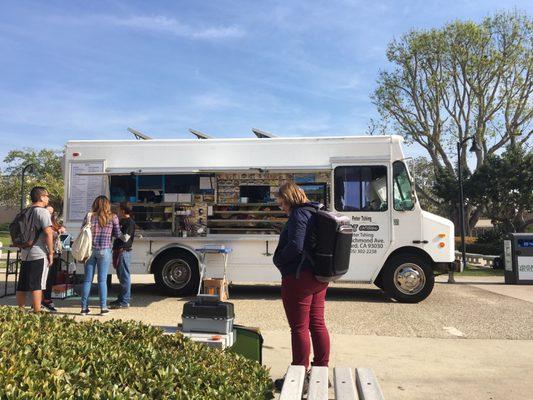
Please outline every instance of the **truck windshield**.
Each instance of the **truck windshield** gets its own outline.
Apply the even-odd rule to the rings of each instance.
[[[398,211],[412,210],[414,207],[414,203],[412,195],[413,191],[412,185],[408,175],[407,170],[404,163],[400,161],[393,162],[393,182],[394,190],[393,188],[394,200],[394,209]]]

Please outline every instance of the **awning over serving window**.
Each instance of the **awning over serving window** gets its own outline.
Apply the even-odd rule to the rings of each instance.
[[[97,175],[124,175],[133,174],[137,175],[170,174],[184,174],[207,173],[227,172],[260,171],[280,171],[278,172],[288,171],[295,172],[300,171],[304,172],[329,170],[332,166],[329,165],[325,166],[309,166],[296,168],[284,166],[266,167],[234,167],[212,168],[144,168],[140,169],[130,168],[107,168],[105,173],[97,173]]]

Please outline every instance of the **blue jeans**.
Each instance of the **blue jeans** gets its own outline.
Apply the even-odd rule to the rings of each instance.
[[[129,305],[131,296],[131,251],[122,251],[120,257],[117,269],[117,275],[119,279],[121,287],[121,291],[118,297],[117,301],[122,305]]]
[[[111,248],[94,250],[93,250],[91,255],[85,264],[85,271],[81,301],[82,309],[88,309],[88,300],[90,293],[92,282],[94,277],[95,267],[97,268],[98,276],[98,285],[99,289],[100,305],[102,309],[107,309],[107,277],[112,257]]]

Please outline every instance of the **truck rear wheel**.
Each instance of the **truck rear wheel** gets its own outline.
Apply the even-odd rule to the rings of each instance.
[[[196,293],[199,285],[199,276],[198,263],[195,257],[190,252],[176,250],[172,250],[164,253],[156,259],[156,263],[153,268],[155,281],[157,285],[166,295],[175,296],[188,296]]]
[[[386,293],[391,297],[402,303],[417,303],[427,298],[432,291],[434,286],[434,273],[428,261],[423,258],[416,255],[411,255],[406,254],[402,255],[398,255],[392,258],[387,262],[383,276],[383,287]]]

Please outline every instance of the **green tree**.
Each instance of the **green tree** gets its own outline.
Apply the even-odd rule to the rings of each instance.
[[[27,174],[25,181],[25,194],[27,197],[32,186],[38,185],[46,187],[50,194],[50,199],[53,206],[60,212],[63,204],[63,176],[61,164],[62,156],[62,152],[50,149],[44,149],[38,150],[26,148],[22,150],[11,150],[4,159],[6,166],[2,171],[2,183],[0,186],[0,205],[7,207],[16,207],[20,206],[21,174],[23,167],[29,164],[34,164],[33,172]]]
[[[533,91],[533,21],[526,15],[515,12],[498,14],[487,18],[480,23],[456,21],[438,29],[413,31],[390,43],[387,52],[387,58],[393,65],[393,70],[380,72],[377,88],[373,95],[373,100],[383,119],[391,123],[395,131],[404,136],[407,142],[420,144],[430,157],[435,176],[439,181],[437,192],[451,193],[457,190],[457,157],[455,147],[455,142],[463,142],[461,154],[467,177],[470,173],[467,165],[468,145],[466,138],[475,137],[482,149],[474,154],[475,162],[474,171],[480,168],[489,156],[495,154],[508,144],[523,146],[531,138],[533,110],[531,95]],[[482,208],[466,198],[466,229],[468,233],[479,217]],[[448,196],[440,200],[447,202],[452,217],[457,221],[458,201]],[[426,192],[424,197],[431,198],[432,193]]]
[[[441,198],[435,193],[434,187],[436,178],[434,170],[431,161],[426,157],[421,156],[413,159],[409,164],[409,168],[414,177],[415,184],[421,205],[423,209],[434,213],[447,215],[447,210],[444,203],[435,199]]]
[[[525,232],[528,226],[533,225],[533,216],[528,215],[533,209],[533,153],[512,145],[501,155],[489,155],[485,163],[472,175],[470,188],[470,197],[475,204],[486,207],[484,212],[491,220],[497,231],[504,233],[515,232]]]

